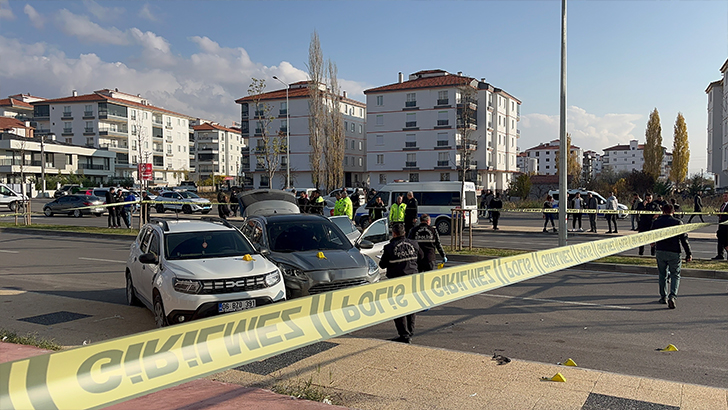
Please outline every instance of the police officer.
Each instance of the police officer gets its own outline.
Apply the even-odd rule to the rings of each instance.
[[[381,219],[386,211],[386,207],[381,197],[379,196],[375,198],[374,203],[368,206],[369,210],[369,219],[371,223],[379,219]]]
[[[341,191],[341,197],[343,204],[342,215],[346,215],[350,220],[353,220],[353,203],[351,199],[347,194],[345,190]],[[357,202],[357,207],[359,206]]]
[[[417,243],[405,237],[405,231],[403,223],[395,223],[392,229],[393,237],[389,243],[384,246],[382,256],[379,263],[380,268],[387,269],[387,277],[394,278],[418,273],[418,269],[419,261],[424,259],[424,253]],[[391,340],[403,343],[410,343],[414,333],[415,319],[415,313],[394,319],[395,325],[399,336]]]
[[[424,253],[425,257],[418,266],[419,272],[432,271],[435,267],[435,262],[436,258],[435,253],[438,252],[443,259],[443,263],[448,261],[440,241],[439,235],[436,229],[430,225],[431,219],[428,214],[423,214],[420,218],[420,224],[409,231],[408,238],[417,242],[417,243]]]
[[[323,215],[324,204],[324,200],[321,196],[321,192],[317,189],[312,193],[312,197],[309,203],[309,213]]]
[[[415,226],[418,216],[418,202],[414,195],[411,191],[406,194],[406,208],[404,214],[405,231],[408,232]]]
[[[401,202],[403,200],[402,196],[398,196],[395,203],[394,202],[390,208],[389,218],[390,224],[399,223],[404,223],[405,212],[407,205]]]

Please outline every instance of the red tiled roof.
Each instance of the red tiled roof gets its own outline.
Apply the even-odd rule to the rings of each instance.
[[[544,143],[539,145],[538,146],[527,149],[526,151],[537,150],[557,150],[561,147],[558,145],[549,145]],[[570,150],[573,149],[580,149],[580,147],[573,145],[571,145]]]
[[[559,182],[559,176],[557,175],[532,175],[530,178],[532,184],[558,184]]]
[[[286,89],[281,89],[260,94],[259,96],[255,96],[251,95],[235,100],[236,103],[240,104],[244,102],[250,102],[259,97],[261,101],[274,100],[281,100],[286,98]],[[303,87],[299,88],[290,88],[288,94],[288,99],[299,98],[308,98],[310,95],[308,87]],[[340,101],[366,108],[365,104],[359,101],[339,96]],[[293,85],[307,84],[308,80],[290,84]]]
[[[621,144],[611,147],[603,149],[603,151],[625,151],[630,150],[630,145],[626,144]],[[638,144],[637,149],[644,149],[644,144]]]
[[[191,119],[192,117],[172,111],[151,105],[147,105],[123,99],[114,98],[98,93],[93,93],[84,95],[59,98],[35,102],[32,104],[61,103],[69,103],[92,102],[107,101],[125,105],[133,106],[153,111],[157,111]]]
[[[0,106],[19,107],[29,109],[33,109],[32,105],[21,100],[16,99],[11,97],[4,99],[0,99]]]
[[[364,91],[364,94],[379,92],[387,92],[413,89],[436,88],[458,86],[470,84],[475,79],[470,77],[461,76],[450,74],[445,75],[421,78],[405,81],[401,83],[396,83],[370,89]],[[426,71],[421,71],[415,74],[423,74],[439,72],[442,70],[430,70]]]
[[[0,117],[0,130],[3,130],[17,128],[32,129],[32,127],[26,126],[24,122],[23,122],[14,118],[8,117]]]
[[[239,134],[242,132],[238,129],[234,129],[221,126],[217,124],[204,123],[204,124],[199,125],[191,127],[196,131],[205,131],[218,130],[237,133]]]

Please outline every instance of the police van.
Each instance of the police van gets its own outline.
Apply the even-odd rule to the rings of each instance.
[[[597,209],[602,210],[606,208],[606,199],[601,195],[595,191],[591,191],[581,188],[577,189],[571,189],[567,190],[569,202],[568,206],[571,207],[571,200],[575,197],[576,193],[580,194],[586,205],[589,192],[597,201]],[[618,203],[618,209],[619,213],[617,214],[618,218],[623,219],[627,217],[628,213],[623,211],[628,211],[629,209],[626,205]],[[557,207],[559,202],[559,190],[551,190],[547,193],[554,198],[554,207]],[[597,216],[603,216],[603,213],[598,213]]]
[[[463,183],[456,181],[435,181],[431,182],[396,182],[385,185],[377,193],[366,205],[358,207],[353,218],[359,226],[365,227],[373,221],[369,221],[369,207],[373,205],[377,197],[381,197],[386,209],[384,216],[388,217],[390,208],[398,196],[403,196],[403,202],[406,202],[406,194],[411,191],[418,202],[418,216],[426,213],[431,217],[432,225],[437,228],[440,234],[449,234],[452,226],[451,217],[453,208],[459,208],[470,209],[470,220],[465,220],[465,226],[476,225],[478,221],[477,208],[477,197],[474,182],[465,182],[463,191]]]

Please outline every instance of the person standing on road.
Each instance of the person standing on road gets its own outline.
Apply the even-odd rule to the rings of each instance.
[[[320,190],[316,189],[317,190],[313,191],[311,200],[309,202],[309,213],[314,214],[323,215],[324,203],[324,199],[322,198]]]
[[[345,215],[351,220],[353,220],[353,211],[354,213],[353,203],[352,199],[348,196],[345,190],[342,190],[341,194],[343,203],[343,215]]]
[[[124,207],[123,205],[120,205],[116,207],[116,226],[117,228],[121,228],[121,222],[123,217]],[[119,187],[116,192],[116,203],[123,203],[125,198],[121,187]]]
[[[127,195],[124,199],[125,204],[122,208],[122,217],[127,229],[131,229],[132,221],[132,216],[134,204],[135,200],[136,202],[136,198],[131,191],[127,191]]]
[[[390,224],[399,223],[404,223],[406,204],[402,203],[403,199],[401,195],[396,198],[396,201],[390,208],[389,218]]]
[[[660,211],[660,206],[655,202],[653,202],[651,194],[647,194],[643,202],[638,207],[637,211],[646,211],[649,213],[641,214],[639,215],[638,232],[645,232],[652,229],[652,222],[658,215],[648,212],[656,212]],[[638,251],[639,255],[644,255],[644,246],[639,246]],[[655,245],[652,243],[650,252],[654,257],[655,253]]]
[[[642,200],[637,192],[633,193],[633,199],[631,207],[631,210],[635,211],[639,205],[642,201]],[[637,214],[633,213],[631,216],[631,228],[632,232],[637,230],[638,216]]]
[[[344,210],[345,206],[344,201],[342,197],[342,193],[340,191],[336,191],[334,195],[336,199],[335,202],[333,212],[333,216],[340,216],[344,215]]]
[[[232,188],[231,190],[229,203],[230,201],[230,208],[231,216],[234,217],[236,216],[239,208],[239,205],[237,197],[237,188]]]
[[[348,197],[351,201],[353,206],[357,208],[360,206],[361,196],[359,188],[356,188],[353,193]]]
[[[408,238],[417,242],[417,243],[424,253],[424,257],[418,265],[418,271],[422,272],[434,270],[436,257],[435,252],[439,253],[443,260],[443,264],[448,261],[441,243],[437,229],[431,226],[431,217],[427,214],[423,214],[420,218],[420,224],[409,231]]]
[[[418,215],[418,202],[414,195],[411,191],[407,193],[407,198],[406,207],[404,215],[405,231],[408,232],[413,228],[417,221]]]
[[[694,212],[701,212],[703,211],[703,207],[701,195],[701,192],[697,192],[694,198]],[[691,223],[692,219],[697,215],[695,214],[694,214],[689,217],[688,223]],[[705,222],[702,214],[698,214],[699,218],[700,218],[701,222]]]
[[[107,222],[108,228],[117,228],[116,221],[116,206],[107,206],[108,216]],[[111,187],[105,193],[105,197],[106,205],[111,205],[116,203],[115,187]]]
[[[616,212],[618,209],[618,201],[614,193],[610,191],[610,196],[607,198],[605,211],[612,211],[615,213],[605,213],[605,217],[608,223],[609,229],[607,233],[618,233],[617,222],[617,216]],[[614,230],[612,230],[612,223],[614,226]]]
[[[728,225],[721,223],[728,221],[728,214],[724,214],[728,211],[728,193],[724,193],[722,196],[723,203],[719,209],[719,222],[718,229],[716,235],[718,240],[717,249],[718,252],[716,257],[712,258],[715,260],[723,260],[725,251],[728,244]]]
[[[485,197],[485,201],[486,215],[485,215],[489,221],[492,221],[492,214],[489,208],[491,208],[490,204],[491,202],[494,198],[495,197],[493,191],[489,189]]]
[[[297,200],[297,204],[301,213],[308,213],[309,211],[309,201],[308,196],[306,192],[302,192]]]
[[[544,223],[543,232],[548,232],[547,226],[550,221],[552,228],[553,232],[557,232],[557,228],[555,226],[554,219],[554,215],[557,214],[553,212],[549,212],[545,211],[548,209],[550,210],[554,208],[553,196],[548,195],[543,205],[544,213],[543,212]]]
[[[424,259],[424,253],[417,243],[405,237],[404,225],[401,223],[394,223],[392,230],[393,237],[389,243],[384,246],[382,256],[378,265],[383,269],[387,269],[387,277],[394,278],[418,273],[418,269],[419,261]],[[391,340],[403,343],[410,343],[414,334],[415,320],[415,312],[408,315],[394,319],[394,322],[399,336]]]
[[[224,193],[220,190],[219,190],[217,194],[217,200],[218,204],[217,206],[218,210],[218,214],[220,218],[225,219],[229,216],[229,209],[227,203],[228,202],[226,197]]]
[[[590,230],[589,232],[597,233],[597,226],[596,222],[597,216],[596,210],[598,209],[598,203],[596,198],[589,191],[586,203],[586,208],[593,211],[589,213]]]
[[[667,303],[670,309],[675,309],[680,280],[681,264],[682,265],[680,244],[685,251],[686,255],[686,262],[692,261],[692,256],[687,233],[682,234],[661,240],[656,243],[656,256],[659,279],[659,292],[660,296],[659,303],[663,304]],[[684,223],[673,216],[674,208],[669,204],[662,206],[663,214],[657,218],[652,223],[652,230],[657,229],[681,225]],[[670,285],[668,294],[668,271]]]
[[[493,224],[493,230],[495,231],[499,230],[498,225],[500,217],[500,209],[502,209],[503,205],[501,198],[501,193],[496,193],[494,197],[490,201],[488,205],[489,211],[491,215]]]
[[[573,218],[572,225],[572,231],[575,232],[577,231],[577,220],[579,225],[578,231],[583,233],[582,222],[582,215],[581,211],[585,206],[584,201],[581,197],[580,193],[577,192],[571,202],[571,208],[577,211],[572,214]]]
[[[152,201],[148,193],[146,190],[142,192],[142,198],[143,203],[141,204],[140,211],[140,217],[142,221],[142,225],[148,223],[150,215],[151,205],[148,201]]]
[[[373,204],[369,208],[369,219],[371,223],[377,220],[381,219],[386,211],[386,207],[383,202],[382,198],[378,196],[375,199]]]

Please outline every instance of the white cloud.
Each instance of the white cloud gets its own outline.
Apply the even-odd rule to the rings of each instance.
[[[28,17],[33,25],[37,29],[42,29],[44,25],[45,21],[42,15],[39,14],[30,4],[26,4],[24,8],[24,12]]]
[[[84,0],[84,4],[89,13],[93,15],[98,19],[104,21],[117,19],[126,11],[122,8],[118,7],[105,7],[92,0]]]
[[[7,0],[0,0],[0,20],[14,20],[15,16],[10,7],[9,1]]]
[[[607,114],[601,117],[590,113],[578,106],[569,106],[567,114],[567,131],[572,135],[572,144],[579,146],[585,150],[592,150],[600,152],[605,148],[622,143],[626,143],[634,139],[643,139],[640,135],[634,133],[638,121],[644,119],[644,115],[636,114]],[[551,141],[559,138],[559,116],[535,113],[522,115],[520,124],[521,134],[519,145],[521,150],[528,149],[541,143]]]
[[[145,3],[145,4],[140,10],[138,13],[138,17],[151,21],[157,21],[158,19],[153,13],[151,10],[150,5],[149,3]]]
[[[78,38],[82,43],[94,43],[118,45],[124,45],[129,44],[128,35],[115,27],[105,28],[93,22],[86,16],[74,14],[66,9],[61,9],[56,16],[56,22],[59,28],[64,34]]]

